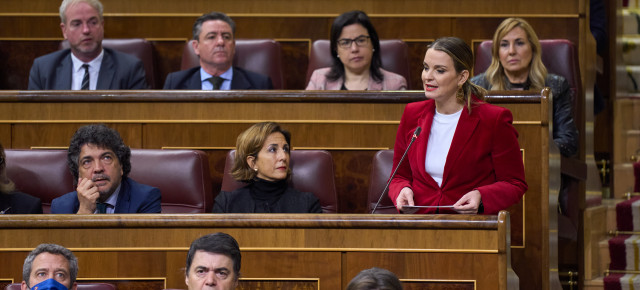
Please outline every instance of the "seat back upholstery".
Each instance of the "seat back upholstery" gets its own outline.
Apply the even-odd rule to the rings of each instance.
[[[387,40],[380,40],[380,44],[382,67],[386,70],[402,75],[406,80],[408,85],[411,83],[410,72],[408,60],[408,46],[404,41],[397,39],[391,39]],[[324,39],[314,41],[312,45],[309,58],[309,62],[306,79],[306,83],[308,84],[314,70],[321,68],[332,66],[332,60],[335,56],[331,56],[330,44],[329,40]]]
[[[275,89],[284,89],[284,81],[282,69],[281,44],[271,39],[236,39],[235,53],[233,61],[233,65],[247,70],[269,76]],[[200,66],[199,57],[194,53],[192,43],[196,40],[189,40],[184,46],[181,65],[181,70],[189,69],[193,67]]]
[[[44,214],[45,213],[50,213],[51,201],[55,198],[74,190],[73,182],[73,178],[68,168],[67,161],[67,150],[23,150],[5,149],[6,159],[6,169],[7,175],[15,184],[17,190],[31,195],[41,199]]]
[[[578,111],[581,107],[582,86],[580,72],[577,55],[577,49],[573,43],[565,39],[544,39],[540,41],[542,53],[542,61],[549,73],[563,76],[567,81],[573,92],[574,99],[572,99],[574,120],[577,125],[582,123],[583,121]],[[492,40],[484,41],[479,45],[475,55],[474,76],[485,72],[491,63],[492,55]]]
[[[116,290],[116,288],[113,284],[105,283],[84,283],[78,282],[77,285],[77,289],[80,290]],[[21,288],[21,283],[13,283],[6,286],[4,290],[20,290]]]
[[[132,55],[140,59],[143,63],[147,83],[151,89],[159,89],[157,79],[155,67],[155,61],[153,51],[153,44],[142,38],[130,38],[128,39],[103,39],[102,44],[103,46],[114,50]],[[59,49],[65,49],[70,47],[68,41],[65,40],[60,43]]]
[[[389,196],[387,192],[382,193],[388,181],[392,171],[394,150],[379,150],[374,156],[369,180],[371,181],[369,186],[367,207],[370,214],[382,194],[383,196],[379,204],[374,213],[391,214],[399,213],[398,212]]]
[[[204,152],[196,150],[164,150],[142,149],[131,149],[131,168],[130,177],[140,183],[152,186],[160,189],[162,197],[162,213],[208,213],[212,211],[213,201],[212,186],[208,158]]]
[[[338,203],[334,177],[333,160],[331,154],[324,150],[292,150],[290,157],[290,167],[292,171],[290,180],[290,185],[297,190],[303,192],[312,192],[319,200],[324,213],[334,213],[338,212]],[[221,189],[223,191],[232,191],[247,185],[246,184],[235,180],[231,175],[231,170],[233,166],[235,158],[235,150],[231,150],[227,155]]]

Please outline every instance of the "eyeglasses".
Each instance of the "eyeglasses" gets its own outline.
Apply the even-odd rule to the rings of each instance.
[[[362,47],[368,44],[369,42],[370,36],[366,36],[362,35],[354,39],[350,39],[346,38],[342,39],[339,39],[337,43],[340,48],[346,49],[350,48],[353,42],[354,43],[355,42],[357,47]]]

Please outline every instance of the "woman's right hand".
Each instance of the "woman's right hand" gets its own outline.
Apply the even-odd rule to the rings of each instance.
[[[411,188],[407,187],[404,187],[400,192],[396,200],[396,206],[398,210],[402,213],[410,214],[414,213],[418,210],[414,208],[410,209],[403,209],[403,207],[407,205],[412,206],[414,206],[413,192]]]

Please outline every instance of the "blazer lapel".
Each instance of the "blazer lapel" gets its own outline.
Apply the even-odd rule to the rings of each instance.
[[[372,90],[375,91],[379,90],[383,90],[383,82],[376,82],[373,78],[371,74],[370,73],[369,80],[368,90]]]
[[[418,164],[415,165],[419,172],[419,176],[425,176],[426,182],[428,182],[432,187],[437,188],[438,186],[437,182],[426,172],[425,163],[426,165],[426,155],[428,144],[429,137],[432,124],[435,113],[435,102],[431,101],[427,107],[426,105],[425,111],[422,116],[418,121],[418,125],[423,129],[421,133],[412,146],[411,150],[416,152],[417,160]]]
[[[202,83],[201,78],[200,67],[198,67],[198,68],[192,75],[185,83],[185,89],[197,90],[201,90],[202,88]]]
[[[470,115],[466,106],[462,110],[447,157],[443,175],[442,187],[446,186],[447,179],[449,174],[463,152],[479,122],[479,118],[475,116]]]
[[[232,77],[230,89],[235,90],[242,90],[251,89],[251,83],[248,81],[243,72],[233,67],[233,77]]]
[[[57,66],[56,71],[56,75],[59,76],[55,78],[56,82],[53,88],[57,90],[70,90],[72,81],[72,66],[73,68],[71,57],[71,52],[64,57],[62,62]]]
[[[98,90],[106,90],[110,89],[113,78],[116,68],[110,51],[105,48],[104,50],[104,54],[98,77],[96,88]]]
[[[117,201],[114,211],[114,213],[130,213],[129,206],[130,208],[130,199],[131,197],[130,186],[126,179],[124,177],[121,182],[121,187]]]

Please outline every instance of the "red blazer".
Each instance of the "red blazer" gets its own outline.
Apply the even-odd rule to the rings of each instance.
[[[407,147],[417,126],[422,127],[422,132],[413,144],[391,183],[389,193],[390,198],[395,203],[401,189],[405,187],[411,188],[414,193],[414,201],[416,205],[452,205],[465,194],[475,189],[481,193],[485,214],[494,214],[518,202],[528,188],[524,178],[524,168],[516,131],[512,124],[512,114],[508,109],[482,102],[472,105],[471,115],[465,105],[459,120],[446,160],[441,188],[425,169],[425,161],[428,141],[435,111],[435,102],[430,100],[407,104],[398,129],[394,149],[393,168],[395,168]],[[436,213],[436,209],[423,209],[417,213]],[[441,208],[437,213],[455,213],[455,211]]]

